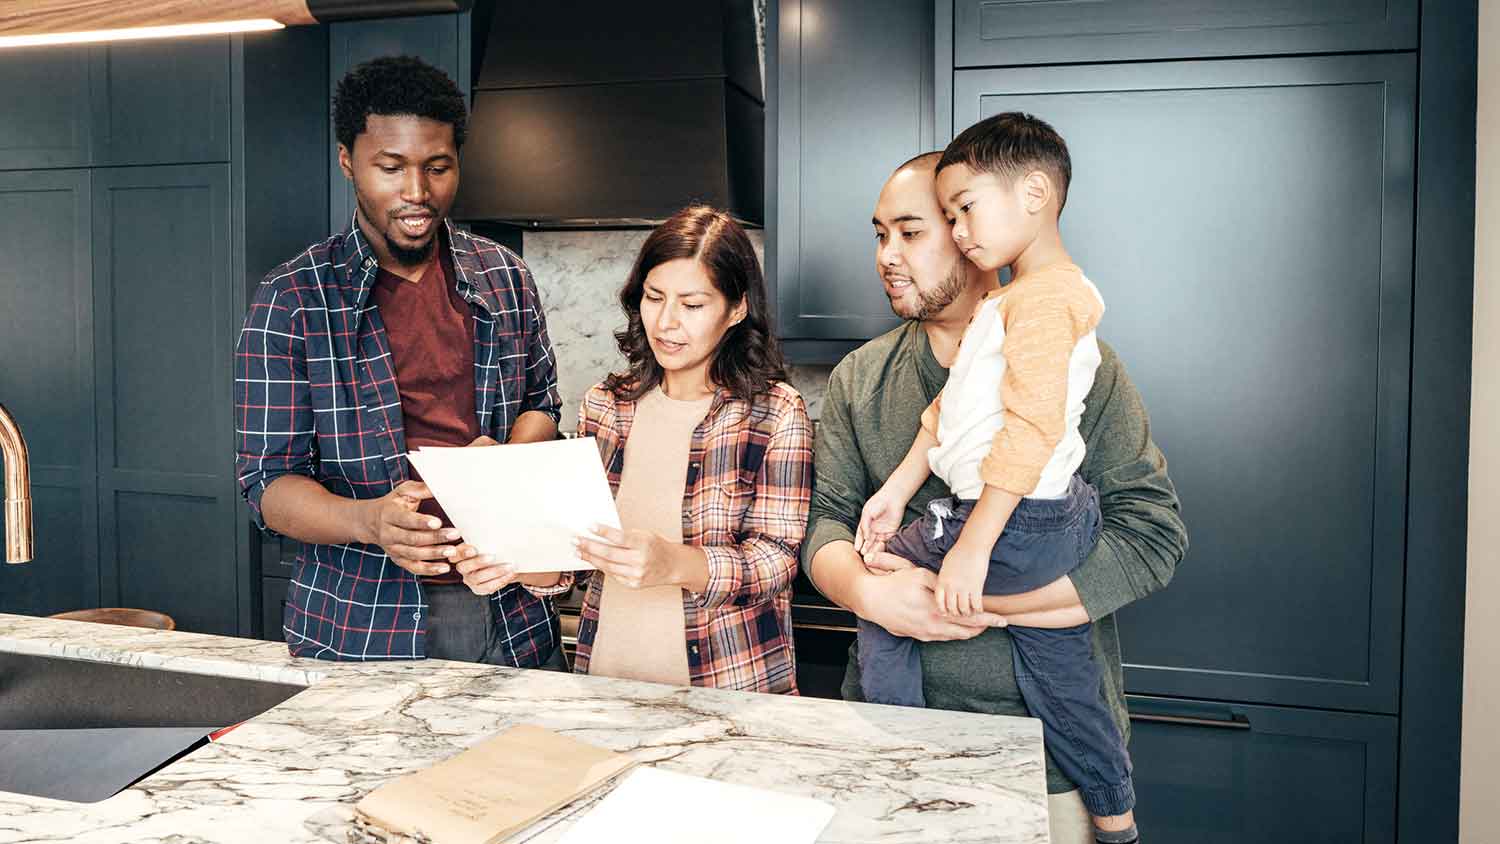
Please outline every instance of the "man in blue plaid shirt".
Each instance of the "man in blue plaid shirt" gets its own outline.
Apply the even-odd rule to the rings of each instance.
[[[270,272],[255,291],[236,351],[238,478],[260,526],[302,541],[282,625],[292,655],[341,660],[440,658],[525,667],[563,668],[557,616],[546,589],[524,589],[521,577],[463,542],[403,455],[420,446],[482,446],[555,439],[559,409],[555,363],[535,282],[518,256],[496,243],[459,230],[446,219],[459,185],[458,152],[464,141],[467,111],[462,94],[446,75],[415,58],[377,58],[349,72],[333,99],[340,166],[354,188],[356,211],[350,227]],[[465,587],[461,576],[482,567],[491,575],[484,583]]]

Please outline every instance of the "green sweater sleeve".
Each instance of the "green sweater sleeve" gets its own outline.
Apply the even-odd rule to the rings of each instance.
[[[872,493],[855,438],[848,367],[842,364],[831,374],[818,423],[814,452],[814,479],[807,534],[801,550],[804,570],[810,571],[811,560],[824,545],[837,540],[852,541],[863,505]]]
[[[1175,488],[1168,476],[1166,459],[1151,437],[1149,420],[1143,401],[1113,351],[1101,344],[1102,358],[1080,427],[1088,449],[1079,473],[1099,491],[1104,524],[1096,549],[1070,577],[1091,620],[1096,620],[1167,585],[1188,548],[1188,538]]]

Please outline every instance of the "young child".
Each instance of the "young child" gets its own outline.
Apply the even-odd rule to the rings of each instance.
[[[1031,591],[1052,582],[1080,565],[1098,540],[1101,521],[1097,491],[1075,474],[1086,450],[1077,426],[1100,359],[1095,330],[1104,310],[1101,295],[1069,258],[1057,228],[1072,171],[1066,145],[1052,127],[1031,115],[1005,112],[968,128],[947,147],[937,168],[938,199],[953,223],[952,236],[966,257],[987,272],[1010,266],[1013,280],[981,301],[970,320],[944,390],[923,415],[921,428],[908,455],[863,509],[855,545],[870,562],[881,548],[939,573],[935,595],[941,612],[971,615],[983,610],[983,596]],[[1031,713],[1043,721],[1048,747],[1062,770],[1078,786],[1100,842],[1136,842],[1131,764],[1121,735],[1102,699],[1100,669],[1092,657],[1090,623],[1058,629],[1010,625],[1017,683]],[[858,646],[864,697],[870,702],[923,706],[921,665],[915,642],[861,620]],[[932,501],[925,515],[898,532],[902,512],[931,470],[945,480],[953,496]]]

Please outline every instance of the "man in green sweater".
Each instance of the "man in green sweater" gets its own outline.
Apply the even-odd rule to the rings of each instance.
[[[934,169],[940,154],[930,152],[899,167],[880,193],[874,216],[878,272],[895,313],[908,321],[847,355],[833,371],[819,421],[815,449],[815,482],[802,564],[817,587],[831,600],[895,634],[920,640],[924,696],[929,707],[1007,715],[1027,715],[1014,675],[1006,618],[1062,618],[1093,622],[1093,652],[1103,668],[1103,696],[1127,739],[1129,734],[1115,610],[1166,586],[1187,548],[1187,536],[1164,456],[1151,439],[1148,417],[1140,396],[1113,350],[1101,341],[1101,359],[1079,428],[1088,449],[1079,473],[1099,490],[1104,528],[1095,550],[1077,570],[1031,593],[984,597],[985,613],[964,617],[939,614],[933,594],[937,575],[888,555],[881,558],[880,573],[865,567],[852,542],[863,505],[904,457],[920,425],[920,415],[942,389],[974,306],[997,282],[961,256],[936,198]],[[1093,841],[1092,826],[1073,785],[1058,772],[1049,752],[1047,774],[1053,844]],[[919,517],[931,499],[949,494],[934,474],[908,504],[905,522]],[[859,699],[858,659],[851,650],[842,692],[847,699]]]

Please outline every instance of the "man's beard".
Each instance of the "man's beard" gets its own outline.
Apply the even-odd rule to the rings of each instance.
[[[963,264],[965,259],[959,256],[946,277],[930,290],[923,290],[912,280],[918,295],[917,307],[906,314],[892,301],[892,308],[896,315],[904,319],[912,319],[920,321],[931,319],[959,298],[964,292],[967,282]]]
[[[424,244],[414,248],[402,247],[392,240],[386,229],[379,229],[374,226],[373,222],[377,217],[366,204],[362,195],[356,189],[355,197],[361,216],[370,223],[370,227],[383,240],[390,255],[400,265],[406,267],[417,267],[423,265],[430,257],[438,240],[443,223],[436,210],[427,205],[423,209],[432,213],[434,220],[433,230]],[[399,224],[389,215],[382,215],[388,226]]]
[[[438,237],[437,230],[435,230],[424,245],[410,249],[402,247],[395,243],[382,232],[382,236],[385,240],[387,248],[395,261],[399,264],[406,267],[415,267],[425,263],[432,254]]]

